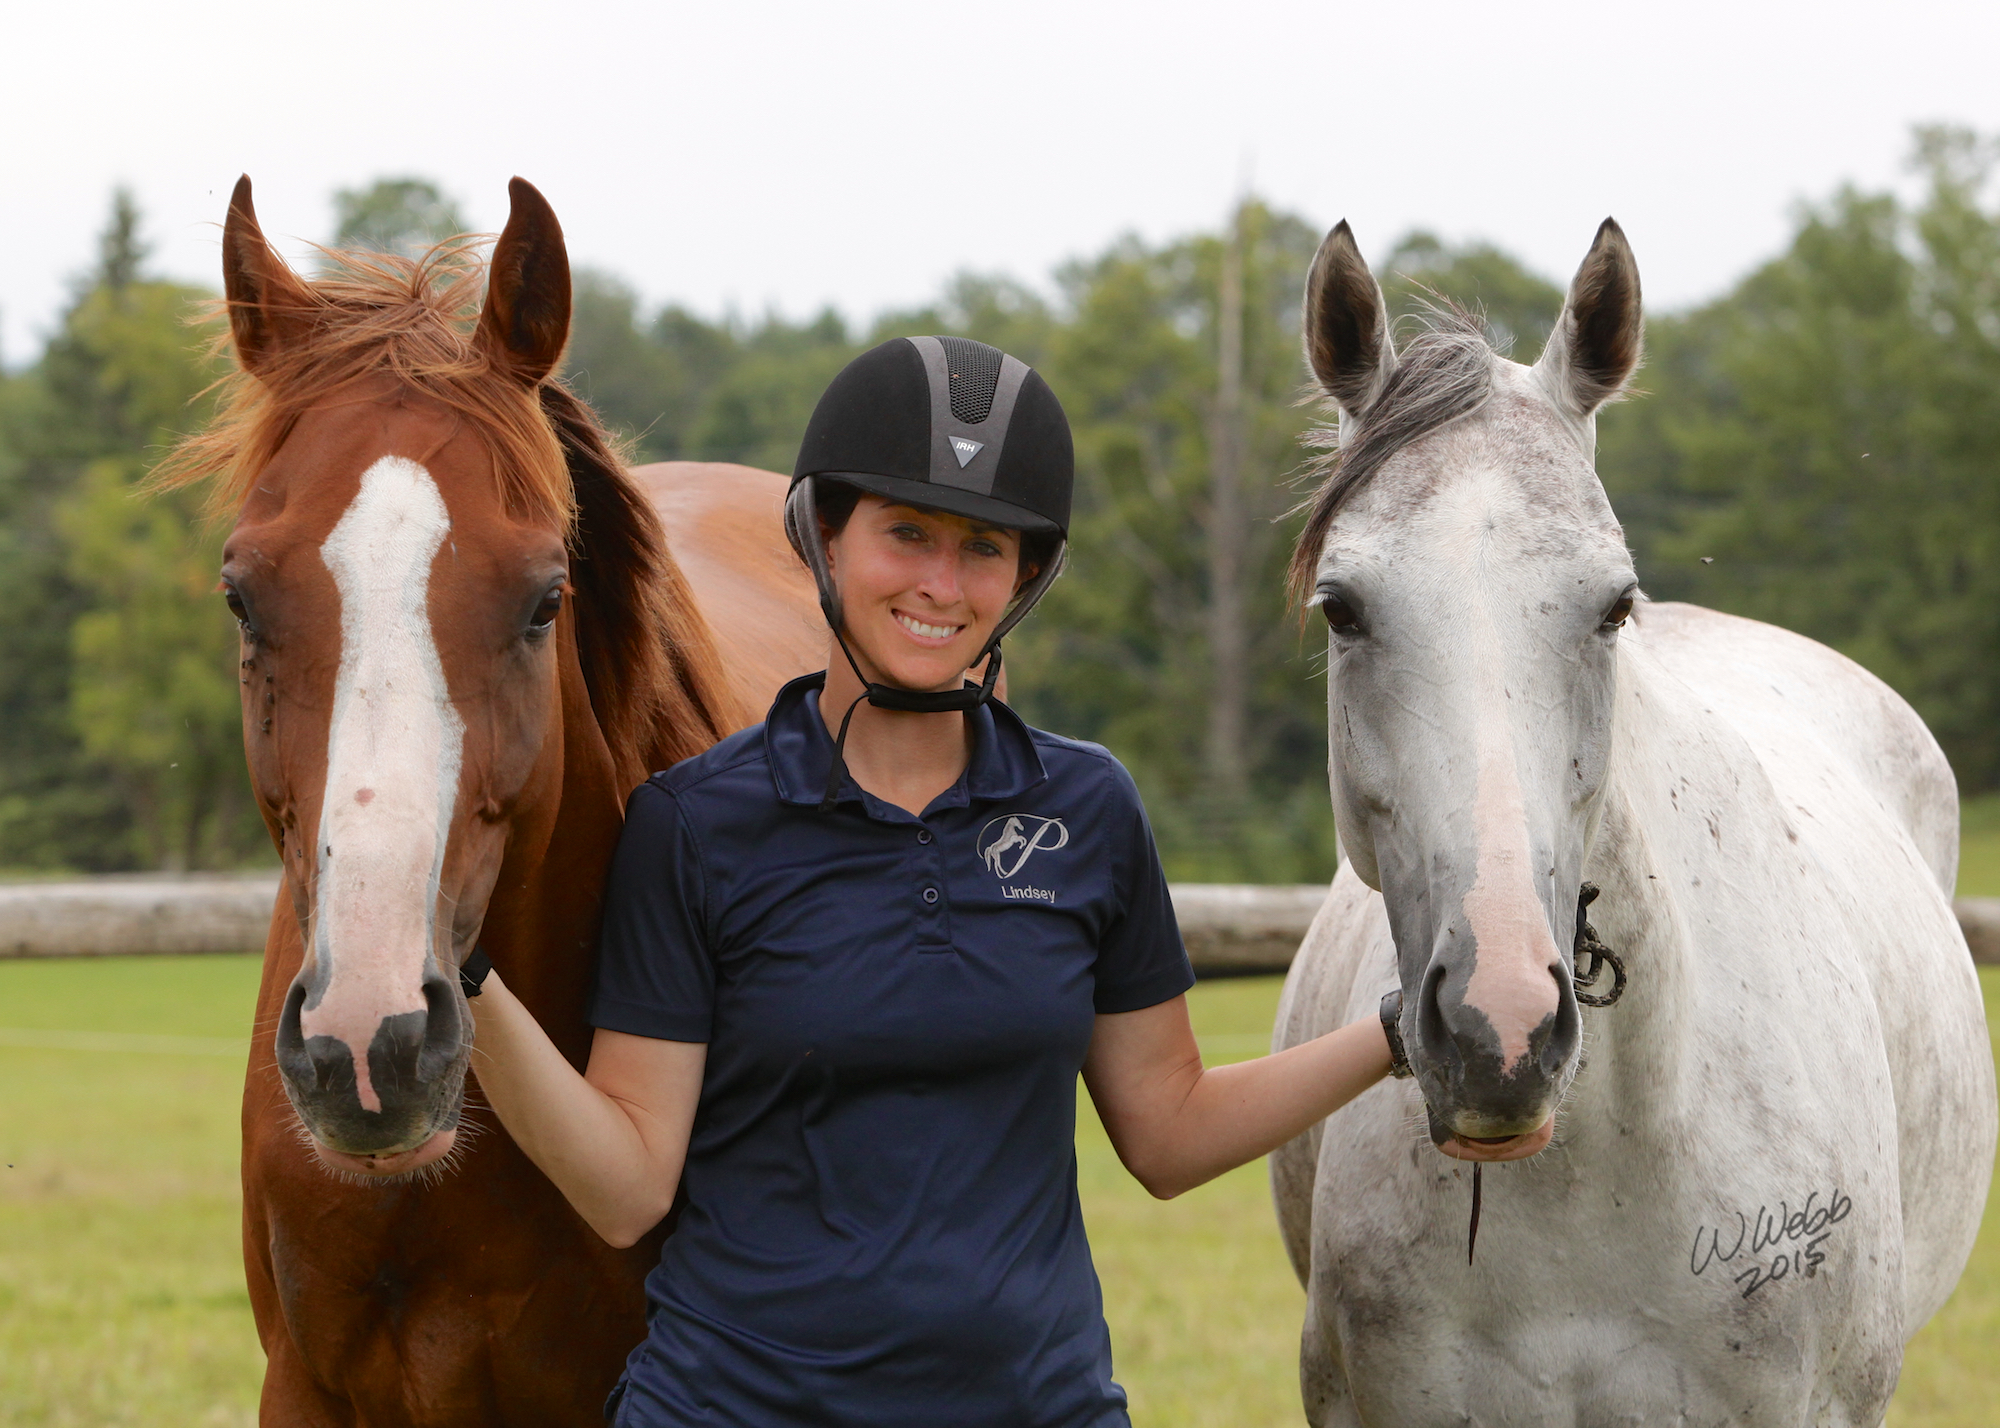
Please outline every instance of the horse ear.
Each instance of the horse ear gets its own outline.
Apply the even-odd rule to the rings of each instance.
[[[552,208],[536,188],[517,176],[510,181],[511,215],[490,260],[488,290],[476,337],[494,363],[528,385],[537,384],[557,366],[567,339],[571,310],[571,278],[563,234]]]
[[[1639,364],[1643,332],[1640,280],[1634,257],[1622,230],[1614,219],[1606,218],[1575,277],[1547,345],[1535,368],[1551,394],[1578,417],[1587,417],[1617,394]]]
[[[1361,256],[1347,222],[1343,220],[1329,232],[1316,254],[1307,283],[1302,324],[1307,363],[1322,389],[1348,417],[1358,417],[1378,397],[1397,364],[1387,321],[1386,304],[1380,287]]]
[[[255,375],[266,371],[283,350],[304,336],[310,325],[314,300],[310,289],[300,281],[265,239],[254,213],[251,180],[243,174],[233,190],[223,236],[224,284],[233,340],[240,365]]]

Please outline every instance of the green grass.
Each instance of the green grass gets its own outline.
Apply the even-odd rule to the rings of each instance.
[[[2000,897],[2000,794],[1987,794],[1964,800],[1961,806],[1961,846],[1957,891],[1960,896]]]
[[[236,1121],[244,1029],[251,1014],[258,966],[249,958],[165,958],[0,963],[0,1331],[0,1425],[36,1425],[233,1425],[253,1423],[261,1363],[242,1283],[237,1232]],[[1130,1391],[1138,1428],[1249,1428],[1299,1424],[1295,1342],[1303,1303],[1279,1243],[1262,1165],[1251,1165],[1167,1205],[1154,1202],[1122,1172],[1085,1100],[1078,1137],[1080,1186],[1105,1293],[1120,1379]],[[1986,1428],[2000,1390],[2000,1210],[1990,1203],[1984,1233],[1956,1297],[1911,1345],[1891,1428]],[[1193,1017],[1212,1061],[1258,1054],[1270,1025],[1279,983],[1268,978],[1206,983],[1192,993]],[[1984,970],[1990,1018],[2000,1025],[2000,969]],[[122,1037],[154,1037],[148,1052],[104,1050]]]

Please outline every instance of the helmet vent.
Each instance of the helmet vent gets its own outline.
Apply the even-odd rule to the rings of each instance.
[[[1003,354],[991,346],[964,338],[945,336],[938,339],[944,351],[948,367],[950,405],[955,418],[971,426],[985,421],[991,412],[1001,372]]]

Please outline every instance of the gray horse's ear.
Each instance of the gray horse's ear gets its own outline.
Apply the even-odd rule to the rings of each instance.
[[[1359,417],[1379,396],[1396,366],[1396,356],[1388,328],[1386,304],[1380,287],[1361,256],[1347,222],[1343,220],[1329,232],[1316,254],[1307,282],[1302,323],[1306,361],[1321,388],[1347,417]]]
[[[254,212],[251,181],[246,174],[240,177],[232,194],[223,236],[224,286],[233,342],[240,365],[252,374],[265,374],[287,348],[303,340],[311,327],[316,301],[310,288],[297,277],[266,240]]]
[[[1618,394],[1639,364],[1643,332],[1640,280],[1636,262],[1620,225],[1607,217],[1573,281],[1561,313],[1535,370],[1552,396],[1578,418],[1587,417]]]

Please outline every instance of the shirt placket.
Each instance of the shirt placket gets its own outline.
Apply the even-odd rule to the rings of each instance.
[[[949,897],[943,857],[943,841],[935,829],[922,822],[908,832],[912,845],[912,895],[915,900],[915,914],[918,931],[917,951],[926,954],[950,953],[954,950],[951,934]]]

